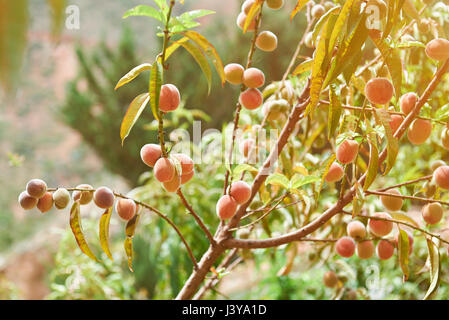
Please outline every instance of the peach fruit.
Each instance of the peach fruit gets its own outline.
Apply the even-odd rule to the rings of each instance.
[[[85,184],[81,184],[76,187],[76,189],[90,190],[92,191],[79,191],[77,190],[73,191],[72,196],[75,201],[79,200],[80,204],[83,205],[89,204],[93,197],[93,188],[91,185]]]
[[[46,192],[47,190],[47,185],[43,180],[39,179],[32,179],[27,183],[26,188],[28,195],[37,199],[41,198]]]
[[[379,220],[373,219],[369,219],[368,223],[370,232],[376,236],[380,237],[388,235],[392,230],[393,228],[393,223],[389,221]],[[376,212],[371,216],[375,217],[387,219],[391,219],[391,217],[388,213],[382,212]]]
[[[326,287],[331,288],[332,288],[336,286],[338,282],[338,278],[335,272],[333,271],[328,271],[324,274],[323,278],[323,282]]]
[[[374,253],[375,249],[373,242],[374,241],[369,240],[365,240],[357,243],[357,256],[361,259],[367,259],[371,258]]]
[[[154,174],[156,178],[159,182],[166,182],[171,181],[174,175],[176,170],[174,165],[170,159],[166,158],[161,158],[155,163],[154,170]]]
[[[273,32],[267,31],[263,31],[257,36],[256,41],[256,47],[263,51],[268,52],[274,51],[277,47],[277,45],[278,41],[276,36]]]
[[[70,201],[70,193],[64,188],[58,188],[53,194],[52,196],[54,201],[55,207],[60,210],[66,208],[68,205]]]
[[[365,225],[361,222],[356,220],[349,223],[348,224],[346,229],[348,236],[349,236],[354,239],[359,240],[360,240],[366,237],[366,230]]]
[[[326,175],[325,180],[326,182],[331,183],[341,180],[344,174],[344,171],[341,165],[340,165],[336,162],[334,162],[330,167]]]
[[[145,144],[141,149],[140,151],[140,155],[142,160],[146,165],[153,168],[156,162],[162,155],[162,153],[160,145],[156,144]]]
[[[243,204],[247,202],[250,199],[251,195],[251,188],[246,182],[242,181],[238,181],[231,184],[229,194],[232,198],[233,197],[238,204]]]
[[[30,196],[26,191],[22,191],[19,196],[18,201],[20,205],[24,210],[28,210],[32,209],[37,205],[38,201],[39,200],[35,198]]]
[[[382,260],[387,260],[393,256],[395,247],[390,241],[382,239],[378,242],[376,249],[377,256]]]
[[[48,192],[47,192],[38,200],[37,207],[42,213],[48,212],[53,206],[53,204],[54,202],[52,193]]]
[[[353,140],[348,140],[348,139],[344,141],[337,147],[336,153],[336,157],[339,162],[343,164],[347,164],[353,162],[355,159],[358,153],[358,149],[359,145],[357,141]]]
[[[422,209],[422,216],[424,220],[427,224],[432,225],[437,223],[442,219],[443,215],[443,209],[441,205],[441,204],[434,202],[436,203],[429,203],[425,205]]]
[[[403,199],[398,197],[394,197],[385,195],[383,195],[380,197],[383,205],[387,210],[392,211],[399,211],[401,208],[403,204]],[[398,190],[394,189],[391,189],[386,191],[386,193],[397,195],[401,195],[401,194]]]
[[[412,123],[408,131],[407,136],[410,142],[415,145],[419,145],[423,143],[430,137],[432,129],[432,124],[430,120],[425,119],[417,118]]]
[[[216,205],[216,210],[218,217],[222,220],[226,220],[232,218],[235,214],[237,209],[237,205],[238,205],[234,198],[229,195],[223,195],[218,201]]]
[[[137,206],[134,200],[130,199],[119,199],[116,203],[115,207],[116,211],[121,219],[127,221],[134,217],[137,211]]]
[[[418,101],[418,97],[415,92],[410,92],[401,96],[400,101],[400,105],[401,111],[407,115],[408,114],[412,111],[415,106],[417,101]]]
[[[365,95],[368,100],[372,103],[381,105],[389,103],[393,95],[394,90],[393,86],[389,80],[385,78],[374,78],[366,83],[365,90]]]
[[[348,258],[352,256],[353,256],[354,253],[356,248],[356,245],[354,241],[351,237],[345,236],[337,240],[336,245],[336,251],[340,256]]]
[[[436,38],[438,39],[434,39],[427,43],[425,50],[426,53],[429,58],[440,61],[444,61],[448,59],[449,59],[449,41],[445,39],[441,38]]]
[[[241,84],[243,82],[243,78],[244,68],[240,64],[234,63],[229,63],[231,64],[227,64],[224,68],[225,78],[229,83],[237,85]]]
[[[242,92],[239,97],[239,101],[241,105],[247,109],[252,110],[256,109],[262,105],[263,101],[263,97],[261,92],[257,89],[253,88],[249,88]]]
[[[445,189],[449,189],[449,166],[446,165],[438,167],[434,172],[433,175],[434,180],[438,187]]]
[[[159,102],[159,109],[164,112],[174,111],[178,108],[180,101],[180,95],[179,91],[175,85],[171,84],[165,84],[161,86]]]
[[[265,82],[265,78],[264,74],[260,69],[256,68],[252,67],[254,68],[249,68],[244,71],[243,76],[243,83],[246,87],[251,88],[258,88],[262,86]]]
[[[103,209],[107,209],[113,206],[115,198],[114,194],[113,194],[112,190],[107,187],[104,186],[99,188],[94,192],[93,200],[98,207]]]

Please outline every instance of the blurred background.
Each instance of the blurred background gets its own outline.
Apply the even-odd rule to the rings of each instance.
[[[143,217],[134,239],[135,252],[134,273],[129,272],[123,248],[124,224],[115,215],[111,222],[111,245],[114,262],[100,254],[97,231],[100,212],[91,205],[82,208],[83,226],[90,245],[102,261],[96,264],[80,252],[68,224],[70,212],[53,210],[43,215],[36,210],[25,212],[17,205],[17,198],[30,178],[42,178],[52,187],[89,183],[95,186],[107,185],[124,193],[132,192],[135,197],[150,203],[171,217],[179,225],[198,259],[207,247],[207,240],[187,214],[179,214],[179,199],[162,191],[158,183],[154,182],[140,160],[139,151],[143,144],[157,142],[151,113],[148,109],[134,128],[122,149],[118,129],[129,101],[147,89],[147,76],[142,76],[117,91],[112,90],[119,78],[136,65],[151,61],[160,48],[161,40],[155,36],[156,26],[153,20],[143,17],[121,18],[125,11],[139,4],[155,5],[151,0],[0,0],[0,109],[0,290],[0,299],[170,299],[176,295],[192,269],[192,265],[175,233],[160,220],[148,214]],[[296,268],[287,276],[277,276],[286,260],[285,252],[277,249],[256,251],[252,260],[238,268],[224,279],[220,287],[225,296],[240,299],[329,299],[333,293],[321,285],[325,268],[308,268],[315,258],[305,245]],[[193,119],[202,120],[202,129],[221,128],[231,119],[238,92],[230,86],[221,87],[216,76],[210,95],[207,95],[207,84],[191,57],[179,50],[171,61],[167,81],[176,84],[181,90],[185,108],[176,112],[169,123],[174,127],[190,128]],[[198,29],[214,44],[225,65],[231,62],[246,63],[250,34],[244,35],[234,25],[241,4],[240,0],[185,0],[185,4],[174,7],[178,12],[200,8],[213,10],[217,13],[200,19],[202,26]],[[348,284],[356,289],[363,285],[373,298],[418,298],[428,283],[415,275],[413,281],[403,284],[394,260],[379,265],[353,258],[350,269],[342,260],[342,270],[347,270]],[[255,66],[264,66],[267,83],[281,78],[306,24],[302,13],[291,23],[288,17],[295,1],[287,1],[285,8],[264,17],[263,28],[278,34],[279,48],[269,55],[256,51],[254,61]],[[217,221],[213,209],[222,189],[223,168],[201,168],[185,192],[209,226],[216,227]],[[79,11],[79,28],[67,28],[68,7]],[[441,158],[441,154],[426,153],[426,157]],[[214,291],[207,298],[224,298]],[[416,248],[425,254],[425,244]],[[442,296],[447,289],[444,285],[439,291]],[[412,157],[419,168],[419,157]],[[398,176],[407,174],[395,170]],[[404,164],[412,159],[402,159]]]

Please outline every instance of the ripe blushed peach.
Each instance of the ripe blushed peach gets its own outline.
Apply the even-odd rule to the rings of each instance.
[[[178,153],[180,154],[173,154],[173,158],[174,157],[179,161],[181,165],[182,171],[181,175],[187,174],[191,172],[194,168],[194,163],[192,159],[188,156],[184,154]]]
[[[334,162],[330,167],[326,175],[325,180],[326,182],[331,183],[341,180],[344,174],[344,171],[342,167],[336,162]]]
[[[40,179],[32,179],[27,183],[26,188],[28,195],[37,199],[41,198],[46,192],[47,191],[47,187],[46,183],[42,180]]]
[[[240,151],[243,155],[243,156],[247,158],[254,147],[255,145],[255,140],[250,138],[242,141],[239,147]]]
[[[317,4],[312,7],[311,14],[313,18],[318,19],[326,12],[325,8],[321,5]]]
[[[52,193],[48,192],[47,192],[38,200],[37,207],[42,213],[48,212],[53,206],[53,204],[54,202]]]
[[[137,206],[134,200],[130,199],[119,199],[116,203],[115,209],[120,218],[126,221],[131,220],[129,219],[133,218],[137,211]]]
[[[449,188],[449,166],[445,165],[436,169],[433,174],[433,177],[438,187],[448,190]]]
[[[371,258],[374,253],[375,249],[373,242],[374,241],[369,240],[365,240],[357,243],[357,256],[361,259],[367,259]]]
[[[434,39],[427,43],[425,50],[426,53],[429,58],[440,61],[444,61],[448,59],[449,59],[449,41],[445,39],[441,38],[436,38],[438,39]]]
[[[395,133],[402,123],[404,119],[404,117],[400,115],[393,114],[392,116],[391,114],[391,120],[389,123],[392,130],[393,134]]]
[[[335,272],[333,271],[328,271],[324,274],[323,278],[323,282],[326,287],[331,288],[332,288],[336,286],[338,282],[338,278]]]
[[[263,97],[261,92],[257,89],[253,88],[249,88],[242,92],[239,97],[239,101],[241,105],[247,109],[252,110],[256,109],[262,105],[263,101]]]
[[[400,105],[401,111],[407,115],[408,114],[412,111],[415,106],[418,99],[418,97],[415,92],[410,92],[401,96],[400,101]]]
[[[242,181],[238,181],[231,184],[229,194],[232,198],[233,197],[238,204],[243,204],[247,202],[250,199],[251,195],[251,189],[249,185],[246,182]]]
[[[442,160],[436,160],[431,163],[431,170],[434,171],[438,168],[447,164]]]
[[[233,198],[229,195],[223,195],[218,201],[216,206],[216,210],[218,217],[222,220],[226,220],[232,218],[235,214],[237,209],[237,205],[238,205],[234,198]]]
[[[141,148],[140,153],[140,155],[142,160],[146,165],[153,168],[156,162],[162,155],[162,153],[160,145],[154,144],[146,144]]]
[[[425,119],[417,118],[412,123],[408,131],[407,136],[410,142],[415,145],[419,145],[423,143],[430,137],[432,129],[432,124],[430,120]]]
[[[348,223],[346,230],[348,235],[349,236],[354,239],[359,240],[360,240],[366,237],[366,230],[365,226],[362,222],[358,221],[350,221],[352,222]]]
[[[425,222],[430,225],[438,223],[442,219],[443,215],[443,209],[440,203],[430,203],[425,205],[422,209],[422,216]]]
[[[240,13],[237,18],[237,20],[236,22],[238,27],[243,30],[244,28],[244,26],[247,16],[244,12],[240,12]],[[254,18],[249,25],[247,29],[247,31],[254,31],[256,26],[256,22],[255,18]]]
[[[243,83],[246,87],[251,88],[258,88],[262,86],[265,82],[265,78],[264,74],[260,69],[256,68],[249,68],[244,71],[243,78]]]
[[[173,177],[170,181],[164,182],[163,185],[164,189],[168,192],[177,192],[181,184],[181,178],[176,172]]]
[[[106,209],[110,208],[114,205],[115,197],[112,191],[112,190],[107,187],[103,186],[103,187],[98,188],[94,193],[93,199],[95,203],[99,208]]]
[[[237,85],[241,84],[243,82],[243,78],[244,68],[240,64],[234,63],[229,63],[231,64],[227,64],[224,68],[225,78],[229,83]]]
[[[374,78],[366,83],[365,90],[365,95],[368,100],[372,103],[381,105],[386,104],[390,101],[393,96],[394,89],[393,86],[389,80],[385,78]]]
[[[355,160],[358,153],[358,149],[359,145],[357,141],[348,139],[344,141],[337,147],[336,153],[336,157],[339,162],[343,164],[347,164],[352,162]]]
[[[241,11],[245,13],[247,15],[249,12],[253,4],[254,4],[256,0],[248,0],[244,1],[241,7]]]
[[[387,260],[391,258],[394,253],[395,246],[389,241],[383,239],[378,242],[376,249],[377,256],[382,260]]]
[[[94,188],[90,185],[86,184],[81,184],[76,187],[76,189],[91,190],[92,190],[92,191],[81,191],[75,190],[72,195],[72,196],[75,201],[79,200],[80,204],[83,205],[89,204],[93,197],[93,189]]]
[[[22,191],[24,192],[21,192],[18,198],[18,201],[20,205],[24,210],[28,210],[32,209],[37,205],[38,201],[39,200],[35,198],[30,196],[26,191]]]
[[[370,232],[376,236],[380,237],[388,235],[392,230],[393,228],[393,223],[389,221],[379,220],[373,219],[369,219],[368,223]],[[382,212],[376,212],[371,216],[375,217],[387,219],[391,219],[391,217],[388,213]]]
[[[194,175],[194,171],[193,169],[190,173],[184,174],[181,175],[181,184],[185,184],[186,183],[192,179]]]
[[[266,0],[266,3],[268,7],[275,10],[279,9],[283,6],[284,2],[284,0]]]
[[[274,51],[277,47],[277,45],[278,41],[276,36],[273,32],[267,31],[263,31],[257,36],[256,41],[256,47],[263,51],[268,52]]]
[[[171,84],[165,84],[161,86],[159,102],[159,109],[164,112],[174,111],[178,108],[180,101],[180,95],[179,91],[175,85]]]
[[[155,163],[154,170],[154,175],[159,182],[167,182],[171,180],[175,174],[175,167],[171,160],[170,160],[166,158],[161,158]]]
[[[337,240],[335,248],[336,248],[336,251],[340,256],[348,258],[352,256],[353,256],[354,253],[356,248],[356,245],[353,239],[347,236],[344,236]]]
[[[449,150],[449,135],[448,128],[445,127],[442,131],[441,136],[442,145],[444,149]]]
[[[61,210],[67,207],[70,201],[70,193],[64,188],[58,188],[53,194],[52,196],[54,201],[55,207],[60,210]]]
[[[385,195],[380,196],[382,203],[387,210],[392,211],[396,211],[400,210],[403,204],[403,199],[398,197],[394,197]],[[398,190],[394,189],[391,189],[386,191],[386,193],[397,195],[401,195],[401,194]]]

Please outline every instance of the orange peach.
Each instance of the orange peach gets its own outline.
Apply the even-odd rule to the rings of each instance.
[[[383,195],[380,197],[382,203],[387,210],[392,211],[396,211],[400,210],[403,204],[403,198],[391,196]],[[397,195],[401,195],[401,193],[397,190],[395,189],[391,189],[386,191],[386,193]]]
[[[179,91],[175,85],[171,84],[165,84],[161,86],[159,102],[159,109],[164,112],[166,112],[173,111],[177,109],[180,103],[180,95]]]
[[[37,207],[42,213],[48,212],[53,206],[53,204],[54,202],[52,193],[48,192],[47,192],[38,200]]]
[[[423,143],[430,137],[432,129],[432,124],[430,120],[425,119],[417,118],[412,123],[408,131],[407,136],[410,142],[415,145],[419,145]]]
[[[274,51],[277,47],[277,45],[278,41],[276,36],[273,32],[267,31],[264,31],[260,32],[256,39],[256,43],[255,43],[257,47],[258,48],[263,51],[268,52]]]
[[[244,71],[243,76],[243,83],[246,87],[251,88],[258,88],[262,86],[265,82],[265,78],[264,74],[260,69],[256,68],[249,68]]]
[[[119,199],[116,203],[115,209],[121,219],[127,221],[134,217],[137,211],[137,206],[134,200],[130,199]]]
[[[365,95],[368,100],[372,103],[381,105],[389,103],[393,95],[394,90],[393,86],[389,80],[385,78],[373,78],[366,84],[365,89]]]
[[[194,168],[194,163],[192,159],[188,156],[184,154],[173,154],[173,158],[174,157],[179,161],[181,165],[182,171],[181,175],[187,174],[191,172]]]
[[[368,223],[370,232],[376,236],[380,237],[388,235],[392,230],[393,228],[393,223],[389,221],[380,220],[374,219],[369,219]],[[391,217],[388,213],[382,212],[378,212],[371,215],[374,217],[386,219],[391,219]]]
[[[176,172],[173,177],[170,181],[164,182],[163,185],[164,189],[168,192],[177,192],[181,184],[181,178]]]
[[[349,223],[348,224],[346,229],[348,236],[349,236],[354,239],[359,240],[360,240],[366,237],[366,230],[365,225],[361,222],[356,220]]]
[[[438,39],[434,39],[427,43],[425,51],[428,57],[435,60],[442,61],[449,59],[449,41],[445,39],[441,38],[436,38]]]
[[[140,155],[142,160],[146,165],[153,168],[156,162],[162,155],[161,146],[156,144],[146,144],[141,148],[140,152]]]
[[[268,7],[275,10],[279,9],[283,6],[284,2],[284,0],[266,0],[266,3]]]
[[[344,171],[342,167],[336,162],[334,162],[330,167],[326,175],[325,180],[326,182],[331,183],[341,180],[344,174]]]
[[[378,242],[376,249],[377,256],[382,260],[387,260],[393,256],[395,247],[390,241],[383,239]]]
[[[240,12],[240,13],[237,18],[237,20],[236,22],[238,27],[243,30],[247,16],[244,12]],[[247,31],[254,31],[256,26],[256,22],[255,18],[254,18],[249,25],[247,29]]]
[[[391,114],[391,120],[389,123],[392,130],[393,134],[395,133],[402,123],[404,119],[404,117],[400,115],[393,114],[392,116]]]
[[[434,172],[433,175],[434,180],[438,187],[448,190],[449,188],[449,166],[446,165],[438,167]]]
[[[44,180],[38,179],[32,179],[27,183],[26,188],[28,195],[37,199],[41,198],[46,192],[47,190],[47,185]]]
[[[171,181],[173,177],[175,174],[175,167],[171,160],[170,160],[166,158],[161,158],[155,163],[154,170],[154,175],[159,182],[166,182]]]
[[[250,199],[251,195],[251,189],[249,185],[246,182],[242,181],[238,181],[231,184],[229,194],[232,198],[233,197],[238,204],[243,204],[247,202]]]
[[[81,205],[85,205],[89,203],[92,200],[93,196],[93,187],[91,185],[85,184],[81,184],[76,187],[76,189],[91,190],[92,190],[92,191],[81,191],[75,190],[72,194],[72,196],[75,201],[79,200],[79,201]]]
[[[229,195],[223,195],[218,201],[216,206],[216,210],[218,217],[222,220],[226,220],[231,218],[235,215],[237,208],[238,205],[234,198]]]
[[[225,78],[229,83],[237,85],[241,84],[243,82],[243,78],[244,68],[240,64],[234,63],[229,63],[231,64],[227,64],[224,68]]]
[[[263,101],[263,97],[261,92],[257,89],[253,88],[249,88],[241,93],[239,97],[239,101],[241,105],[247,109],[252,110],[256,109],[262,105]]]
[[[374,241],[368,240],[364,241],[362,241],[357,243],[357,256],[361,259],[367,259],[371,258],[374,253],[375,248],[373,242]]]
[[[347,164],[352,162],[355,160],[358,153],[358,149],[359,145],[357,141],[353,140],[348,140],[348,139],[344,141],[337,147],[336,153],[336,157],[339,162],[343,164]]]
[[[351,237],[345,236],[343,237],[342,237],[337,241],[335,246],[336,250],[336,251],[340,256],[348,258],[352,256],[353,256],[354,253],[356,248],[356,245],[354,241]]]
[[[442,219],[443,215],[443,209],[440,203],[429,203],[424,206],[422,210],[422,216],[424,220],[427,224],[432,225],[438,223]]]
[[[400,101],[400,105],[401,111],[407,115],[408,114],[412,111],[415,106],[417,101],[418,101],[418,97],[415,92],[410,92],[401,96]]]
[[[192,179],[194,175],[194,170],[191,171],[191,172],[184,174],[181,175],[181,184],[185,184],[186,183]]]
[[[338,278],[335,272],[333,271],[328,271],[324,274],[323,278],[323,282],[326,287],[331,288],[332,288],[336,286],[338,282]]]

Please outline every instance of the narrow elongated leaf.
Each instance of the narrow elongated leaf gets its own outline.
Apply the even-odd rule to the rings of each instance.
[[[130,9],[126,12],[125,13],[122,18],[124,19],[131,16],[145,16],[150,17],[156,19],[163,22],[163,18],[160,12],[154,8],[150,6],[146,5],[139,5],[135,7],[131,9]]]
[[[151,110],[156,120],[159,120],[159,103],[160,91],[163,81],[163,69],[159,59],[157,59],[153,64],[150,77],[149,90]]]
[[[129,134],[131,130],[143,111],[150,100],[150,97],[148,93],[143,93],[136,97],[131,103],[122,121],[121,126],[120,133],[121,141],[122,145]]]
[[[347,0],[344,4],[333,27],[332,33],[329,40],[329,44],[328,51],[331,52],[334,50],[334,47],[337,43],[343,33],[346,29],[343,28],[349,16],[350,11],[353,6],[357,6],[360,1],[361,0]]]
[[[212,73],[209,64],[205,55],[203,51],[196,46],[194,45],[190,42],[182,42],[181,44],[192,56],[198,64],[203,72],[206,78],[208,85],[208,94],[210,93],[212,80]]]
[[[394,219],[396,220],[400,220],[411,224],[418,228],[419,228],[419,225],[414,219],[407,215],[399,212],[389,212],[390,216]]]
[[[65,15],[65,10],[67,6],[67,1],[65,0],[47,0],[48,3],[50,8],[51,18],[51,22],[52,26],[51,28],[53,37],[57,37],[59,36],[63,26]]]
[[[328,126],[328,138],[330,139],[334,134],[339,124],[342,111],[341,101],[340,100],[339,95],[336,94],[336,89],[335,85],[330,85],[330,103],[329,107]]]
[[[398,253],[399,261],[404,277],[404,281],[408,281],[407,280],[409,276],[409,241],[407,232],[399,228],[399,225],[398,227],[399,232],[398,239]]]
[[[321,180],[317,193],[316,199],[318,199],[320,193],[324,184],[325,180],[325,178],[333,162],[335,161],[336,157],[335,153],[328,158],[328,159],[324,168],[324,169],[321,174]]]
[[[95,261],[99,261],[89,247],[83,233],[81,224],[80,215],[80,205],[79,201],[75,201],[71,208],[70,215],[70,226],[73,234],[79,247],[84,254]]]
[[[166,53],[165,58],[167,60],[181,45],[181,43],[189,41],[189,38],[185,37],[182,38],[174,42],[166,49]]]
[[[299,64],[295,69],[292,74],[295,76],[303,73],[312,69],[313,61],[312,59],[308,59]]]
[[[295,174],[290,181],[290,188],[293,189],[297,189],[305,185],[316,182],[321,180],[321,178],[316,176],[312,176],[312,175],[307,176],[296,174]]]
[[[224,69],[223,64],[214,46],[203,36],[195,31],[190,30],[183,33],[183,35],[187,37],[199,46],[210,60],[214,66],[220,78],[222,85],[224,85],[225,81]]]
[[[131,272],[133,272],[132,264],[133,254],[133,245],[132,240],[134,236],[135,232],[140,216],[140,214],[136,214],[133,218],[129,220],[126,226],[125,230],[126,238],[124,242],[124,246],[127,257],[128,262],[128,266]]]
[[[110,208],[105,210],[100,219],[99,228],[99,234],[100,244],[102,249],[107,256],[112,260],[113,260],[112,255],[109,248],[109,232],[110,220],[112,212],[112,207]]]
[[[386,137],[387,141],[387,165],[383,175],[386,175],[391,169],[394,165],[396,160],[399,149],[398,139],[393,136],[392,130],[389,121],[391,121],[390,115],[384,110],[380,109],[376,109],[374,114],[376,118],[376,120],[382,124],[385,130]]]
[[[256,14],[258,14],[262,6],[263,2],[263,0],[256,0],[251,7],[247,15],[244,25],[243,29],[243,33],[246,33],[247,30],[250,25],[255,18]]]
[[[286,189],[288,189],[289,185],[289,179],[284,175],[280,173],[274,173],[267,178],[265,182],[265,185],[271,185],[280,186]]]
[[[388,1],[387,24],[384,31],[382,36],[382,40],[386,39],[390,33],[396,21],[400,20],[400,12],[404,3],[404,0],[390,0],[392,1]]]
[[[297,0],[297,3],[292,11],[290,16],[290,20],[292,20],[295,16],[309,1],[307,0]]]
[[[130,237],[126,237],[124,242],[124,246],[125,252],[127,256],[128,266],[130,271],[133,272],[135,272],[134,271],[132,267],[133,253],[133,247],[132,238]]]
[[[336,6],[324,14],[318,21],[315,25],[313,30],[312,32],[312,36],[313,42],[314,44],[316,40],[325,23],[326,23],[330,15],[337,15],[341,8],[342,7]]]
[[[368,189],[374,181],[377,175],[378,169],[378,161],[379,157],[377,143],[377,136],[374,132],[369,135],[368,141],[370,148],[370,154],[367,174],[363,187],[363,191],[369,190]]]
[[[134,79],[142,72],[146,70],[150,70],[152,66],[148,63],[145,63],[138,66],[137,66],[131,70],[119,80],[117,84],[114,89],[115,90],[116,90],[120,87],[130,82]]]
[[[199,10],[194,10],[182,13],[178,18],[182,21],[188,21],[196,19],[207,15],[214,14],[215,14],[215,11],[208,10],[202,9],[197,9]]]
[[[432,298],[438,289],[440,281],[440,273],[441,267],[440,256],[438,246],[433,242],[431,238],[426,239],[427,243],[430,263],[430,285],[423,299],[424,300],[428,300]]]

